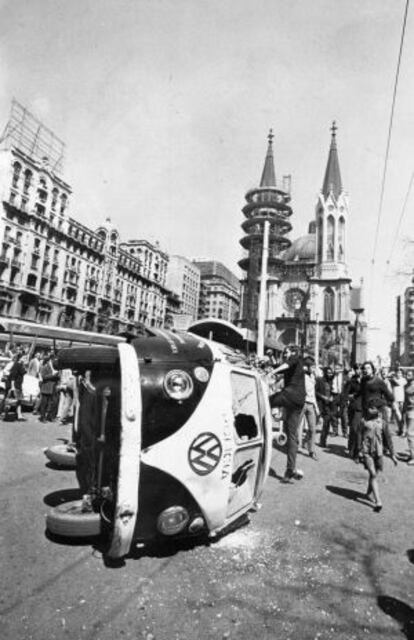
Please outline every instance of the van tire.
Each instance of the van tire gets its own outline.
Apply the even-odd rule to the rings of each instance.
[[[48,459],[55,465],[72,469],[76,467],[76,452],[74,449],[73,445],[63,444],[59,444],[48,448],[45,450],[45,454]]]
[[[46,527],[49,532],[58,536],[74,538],[79,538],[97,536],[101,534],[101,521],[99,513],[91,512],[81,512],[82,500],[76,500],[63,503],[55,507],[51,508],[46,517]]]
[[[279,446],[283,446],[285,445],[287,441],[287,437],[285,433],[281,433],[276,436],[276,441]]]

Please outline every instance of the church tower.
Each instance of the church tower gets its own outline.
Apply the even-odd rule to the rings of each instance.
[[[331,128],[331,142],[322,189],[319,195],[316,207],[317,255],[318,272],[321,277],[330,277],[337,278],[347,274],[346,257],[346,236],[349,210],[347,196],[343,189],[336,140],[337,127],[334,121]]]
[[[239,261],[239,265],[246,273],[245,278],[241,281],[242,291],[240,325],[254,331],[257,331],[257,324],[260,278],[263,247],[264,227],[265,221],[269,221],[269,241],[267,287],[273,297],[277,295],[279,283],[279,268],[283,261],[280,254],[282,250],[288,248],[292,242],[285,236],[292,228],[288,219],[293,214],[290,205],[290,176],[284,176],[282,185],[277,185],[273,155],[273,134],[271,129],[268,136],[268,146],[259,188],[250,189],[245,196],[246,202],[242,210],[245,218],[242,227],[245,234],[240,243],[244,249],[243,258]]]
[[[322,189],[318,197],[315,214],[316,232],[316,264],[314,282],[318,283],[320,291],[319,317],[323,320],[329,322],[339,322],[349,320],[349,290],[351,280],[349,276],[347,262],[347,231],[349,212],[348,198],[343,188],[336,139],[337,126],[334,121],[331,128],[331,141]]]

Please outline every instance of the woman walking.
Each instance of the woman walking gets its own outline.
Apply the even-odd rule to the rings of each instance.
[[[362,379],[359,394],[361,398],[362,418],[360,422],[358,433],[358,450],[369,476],[366,498],[374,502],[374,511],[379,513],[382,509],[382,503],[379,491],[378,474],[384,470],[384,455],[387,451],[396,466],[397,459],[394,453],[393,443],[385,411],[387,404],[392,404],[397,416],[401,419],[399,409],[394,400],[393,395],[383,380],[375,374],[375,368],[372,362],[368,361],[362,365]]]
[[[380,512],[383,506],[379,490],[378,477],[384,468],[384,450],[387,450],[396,467],[397,459],[394,453],[392,439],[387,422],[383,418],[379,409],[376,405],[375,400],[372,400],[366,409],[364,418],[362,418],[360,425],[361,448],[360,453],[362,457],[364,465],[368,472],[369,476],[366,496],[369,500],[373,500],[375,512]]]

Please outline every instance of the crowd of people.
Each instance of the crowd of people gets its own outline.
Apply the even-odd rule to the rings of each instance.
[[[263,374],[269,386],[269,398],[271,407],[282,407],[284,414],[284,428],[287,438],[287,464],[283,481],[289,483],[302,478],[304,473],[295,466],[299,444],[305,446],[311,459],[318,460],[316,444],[323,448],[329,447],[329,438],[342,436],[345,440],[345,447],[350,458],[365,465],[369,478],[366,497],[371,501],[375,511],[380,512],[382,505],[378,483],[378,475],[383,469],[385,455],[389,455],[392,461],[398,464],[393,445],[392,431],[402,438],[407,438],[408,452],[404,460],[409,466],[414,466],[414,374],[408,370],[405,375],[401,368],[391,372],[385,369],[376,372],[374,364],[370,361],[355,365],[349,369],[331,365],[317,371],[314,359],[309,355],[303,354],[299,347],[293,345],[285,348],[281,363],[277,363],[270,351],[265,358],[253,363]]]
[[[329,438],[343,436],[349,457],[364,464],[369,476],[367,495],[377,512],[382,508],[377,475],[383,470],[385,454],[398,464],[393,445],[392,430],[400,437],[407,438],[408,452],[403,461],[414,468],[414,373],[408,369],[405,375],[401,367],[391,372],[385,369],[376,372],[374,364],[368,361],[348,369],[336,365],[325,366],[322,370],[318,369],[312,356],[305,353],[295,344],[284,349],[280,363],[270,350],[262,360],[251,355],[249,364],[260,371],[268,386],[270,407],[283,409],[283,426],[287,442],[287,467],[282,481],[289,483],[302,478],[304,474],[296,465],[299,444],[307,449],[310,458],[318,462],[317,444],[322,448],[329,447]],[[33,346],[15,345],[5,349],[4,355],[9,364],[3,369],[2,382],[3,393],[0,402],[0,419],[9,419],[9,412],[19,421],[25,419],[22,413],[22,404],[25,399],[25,381],[29,378],[31,382],[31,409],[41,422],[56,421],[63,423],[72,422],[76,384],[75,378],[70,369],[58,370],[54,350],[39,350]]]
[[[9,365],[4,367],[1,377],[2,389],[2,395],[0,403],[0,418],[4,420],[15,418],[18,422],[26,419],[22,413],[23,403],[38,417],[40,422],[48,422],[59,421],[64,424],[73,420],[73,403],[75,388],[75,378],[69,369],[58,370],[56,366],[56,357],[53,350],[40,350],[28,345],[14,345],[5,347],[4,356],[11,361]]]

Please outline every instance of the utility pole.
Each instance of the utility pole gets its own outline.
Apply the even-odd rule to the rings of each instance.
[[[315,317],[316,322],[315,323],[315,355],[314,353],[315,365],[317,371],[319,368],[319,333],[320,329],[319,320],[319,312],[316,312]]]
[[[270,224],[269,220],[265,220],[264,224],[263,237],[262,259],[261,268],[260,290],[259,294],[258,315],[257,353],[258,358],[264,357],[264,334],[266,314],[268,267],[269,239],[269,232]]]

